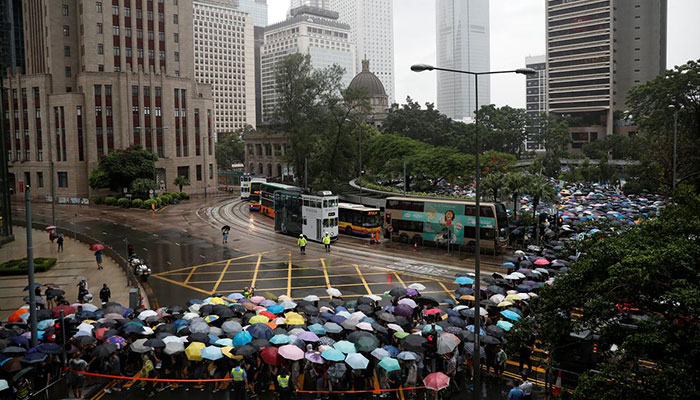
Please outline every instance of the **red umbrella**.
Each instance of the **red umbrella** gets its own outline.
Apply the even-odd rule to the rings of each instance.
[[[90,250],[93,251],[99,251],[104,250],[105,246],[102,244],[94,244],[90,246]]]
[[[271,313],[267,311],[263,311],[258,314],[259,315],[263,315],[267,317],[271,320],[273,320],[278,317],[276,315]]]
[[[63,310],[65,316],[75,313],[75,309],[72,307],[68,305],[61,305],[63,306],[58,306],[53,308],[52,311],[52,316],[55,318],[60,318],[60,311]]]
[[[274,347],[265,347],[261,352],[261,356],[266,363],[275,366],[281,365],[282,359],[278,353],[278,348]]]
[[[535,260],[534,263],[536,265],[542,266],[549,265],[550,263],[547,259],[543,258],[539,258]]]
[[[436,308],[434,308],[426,310],[422,313],[424,313],[424,315],[429,315],[438,314],[442,312],[440,309]]]
[[[441,372],[430,373],[426,378],[424,378],[423,382],[426,388],[433,390],[438,391],[445,388],[449,386],[450,380],[448,376]]]

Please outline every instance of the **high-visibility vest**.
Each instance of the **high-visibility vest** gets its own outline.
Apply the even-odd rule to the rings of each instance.
[[[234,381],[239,382],[244,381],[244,370],[239,367],[236,367],[231,370],[231,374],[233,378]]]
[[[277,377],[277,381],[280,387],[280,388],[284,389],[288,388],[289,384],[289,375],[285,375],[285,376],[278,375]]]
[[[299,238],[298,241],[298,245],[302,247],[305,246],[306,246],[307,242],[305,238]]]
[[[326,245],[331,243],[331,240],[330,236],[324,236],[322,240],[323,244],[327,244]]]

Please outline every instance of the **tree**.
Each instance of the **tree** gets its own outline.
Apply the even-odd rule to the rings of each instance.
[[[242,137],[242,133],[245,131],[250,131],[254,128],[248,126],[244,129],[225,136],[217,141],[215,148],[215,155],[218,166],[225,170],[230,170],[232,165],[236,162],[243,162],[245,154],[244,145]]]
[[[700,249],[697,242],[700,232],[700,197],[680,190],[675,204],[669,205],[658,218],[646,220],[633,229],[605,237],[594,237],[581,243],[578,249],[587,255],[572,265],[566,274],[558,275],[552,286],[546,285],[530,304],[540,340],[555,364],[570,357],[571,351],[580,348],[572,341],[571,333],[588,331],[598,336],[597,363],[581,376],[572,397],[576,399],[631,399],[644,400],[697,398],[700,394],[700,376],[696,369],[700,355]],[[508,343],[514,343],[518,335],[508,335]],[[612,344],[618,348],[611,352]]]
[[[658,167],[646,168],[640,171],[651,174],[640,178],[644,180],[652,180],[665,187],[672,187],[672,170],[674,110],[678,111],[677,160],[677,183],[689,182],[700,189],[700,60],[690,62],[667,71],[664,75],[659,76],[629,90],[626,101],[631,116],[644,134],[642,138],[644,159],[649,160]],[[669,109],[672,104],[676,109]]]
[[[544,146],[547,155],[559,157],[566,153],[567,147],[570,141],[569,128],[569,122],[561,115],[541,113],[530,120],[530,129],[533,136],[538,144]]]
[[[525,191],[529,184],[531,176],[517,172],[511,172],[504,175],[503,185],[512,198],[513,206],[513,218],[517,221],[517,213],[519,209],[519,198]]]
[[[133,181],[140,178],[148,178],[152,179],[154,174],[154,165],[157,160],[157,156],[151,152],[145,150],[138,145],[123,149],[119,149],[111,152],[99,160],[98,168],[92,171],[88,182],[91,187],[95,189],[100,188],[109,188],[115,191],[119,191],[123,188],[129,188]]]
[[[190,183],[187,177],[183,176],[177,176],[174,180],[174,182],[173,183],[179,187],[179,191],[182,192],[183,186],[188,186],[191,184]]]
[[[491,192],[494,202],[498,202],[498,194],[501,189],[504,188],[504,174],[499,172],[491,173],[485,176],[481,181],[481,185],[485,193],[486,192]]]
[[[433,103],[426,103],[424,108],[418,103],[407,97],[406,103],[396,110],[392,111],[387,117],[383,123],[381,131],[386,134],[396,134],[427,143],[434,146],[452,146],[457,136],[456,123],[436,109]]]
[[[534,232],[535,238],[535,242],[539,244],[538,228],[539,224],[537,220],[537,211],[540,201],[555,201],[557,198],[556,190],[552,184],[544,178],[540,176],[533,176],[529,181],[526,190],[527,194],[533,197],[533,212],[532,216],[535,226]]]
[[[488,150],[481,155],[480,162],[481,173],[485,175],[492,173],[507,173],[516,160],[516,157],[512,154],[500,152],[492,150]]]
[[[146,198],[148,197],[150,190],[155,190],[156,186],[155,182],[151,179],[145,178],[138,178],[133,181],[130,188],[131,192],[141,197]]]
[[[528,116],[524,109],[519,109],[508,106],[504,106],[499,108],[492,104],[485,105],[478,111],[477,116],[479,120],[479,126],[482,150],[492,150],[513,155],[519,160],[524,152],[524,143],[527,137],[527,130]]]

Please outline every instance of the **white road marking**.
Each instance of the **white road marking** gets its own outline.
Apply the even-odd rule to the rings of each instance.
[[[144,247],[145,248],[141,248],[145,251],[148,251],[148,249]]]

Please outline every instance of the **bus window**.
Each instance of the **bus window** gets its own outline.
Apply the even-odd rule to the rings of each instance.
[[[480,236],[482,240],[493,240],[495,237],[495,233],[494,229],[488,228],[481,228],[480,231]]]
[[[492,206],[480,206],[480,210],[481,210],[480,216],[485,217],[493,217],[494,215]]]
[[[476,207],[473,205],[465,205],[465,210],[464,215],[469,216],[475,216],[476,214]]]

